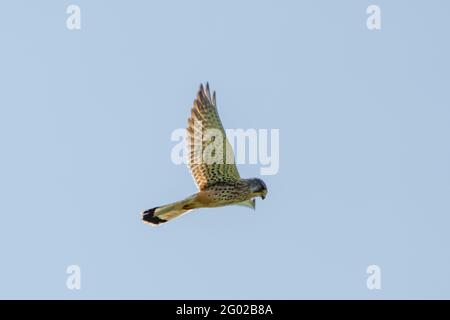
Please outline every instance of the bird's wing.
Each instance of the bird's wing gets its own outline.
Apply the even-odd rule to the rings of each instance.
[[[241,178],[235,164],[233,151],[221,122],[217,109],[215,91],[211,97],[208,83],[205,88],[201,85],[193,105],[190,118],[188,120],[187,136],[188,152],[189,157],[188,162],[192,175],[199,189],[202,190],[209,185],[219,182],[235,182]]]

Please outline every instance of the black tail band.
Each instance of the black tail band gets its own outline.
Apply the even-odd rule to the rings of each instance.
[[[159,207],[155,207],[155,208],[150,209],[143,212],[142,220],[150,224],[157,225],[161,223],[167,222],[167,220],[162,219],[156,216],[155,215],[155,210]]]

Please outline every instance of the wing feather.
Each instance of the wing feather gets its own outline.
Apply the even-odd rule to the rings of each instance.
[[[193,104],[190,118],[188,119],[187,136],[189,162],[189,167],[195,182],[201,191],[208,186],[217,182],[235,182],[241,178],[235,164],[233,150],[227,138],[217,110],[216,99],[216,92],[211,96],[208,82],[205,87],[201,85]],[[216,161],[211,162],[211,159],[216,159]],[[216,142],[216,138],[222,139]],[[219,132],[220,135],[214,134]]]

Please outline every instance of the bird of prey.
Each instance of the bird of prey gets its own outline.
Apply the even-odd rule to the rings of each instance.
[[[241,178],[235,164],[233,151],[228,141],[218,113],[215,92],[211,96],[208,82],[205,87],[201,84],[192,108],[187,128],[188,166],[197,185],[199,192],[183,200],[147,210],[142,213],[142,220],[151,225],[159,225],[175,218],[193,209],[217,207],[231,205],[242,205],[255,209],[255,198],[260,197],[264,199],[267,193],[267,188],[264,182],[259,178],[245,179]]]

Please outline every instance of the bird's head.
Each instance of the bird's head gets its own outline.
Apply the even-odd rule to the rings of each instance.
[[[256,178],[252,178],[254,179],[248,179],[249,185],[250,190],[255,197],[259,196],[264,200],[266,196],[268,191],[266,185],[263,180]]]

